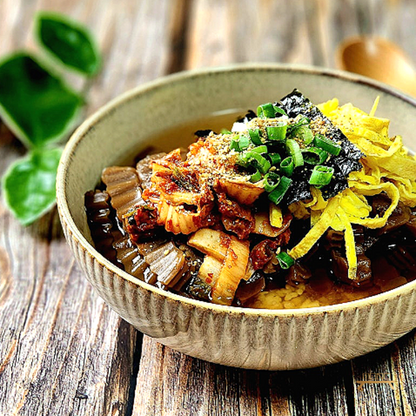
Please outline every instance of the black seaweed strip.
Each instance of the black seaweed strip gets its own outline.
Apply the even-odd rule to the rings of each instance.
[[[350,172],[359,170],[363,167],[359,161],[364,155],[354,144],[350,142],[340,129],[334,126],[330,120],[299,91],[296,89],[289,94],[274,104],[285,110],[289,117],[293,118],[301,114],[307,117],[311,120],[322,119],[325,123],[327,130],[326,136],[332,140],[341,144],[341,153],[337,156],[333,156],[323,165],[335,168],[333,178],[329,184],[321,189],[324,199],[327,199],[334,196],[343,190],[348,187],[347,178]],[[289,205],[297,201],[311,198],[308,184],[305,185],[305,175],[308,174],[309,168],[302,170],[294,175],[292,185],[285,197],[284,202]]]

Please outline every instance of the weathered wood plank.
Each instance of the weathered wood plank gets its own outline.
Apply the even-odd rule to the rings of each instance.
[[[78,414],[101,414],[126,407],[129,382],[123,384],[124,391],[116,384],[117,378],[129,381],[136,333],[130,327],[120,326],[121,320],[93,293],[80,272],[75,266],[73,258],[62,236],[56,210],[24,231],[9,214],[4,212],[0,218],[2,253],[6,255],[9,263],[7,276],[10,286],[8,292],[2,299],[0,312],[0,415],[68,414],[76,407]],[[105,400],[107,392],[113,392],[114,402]],[[74,400],[81,397],[87,400]]]
[[[187,54],[187,68],[222,65],[237,62],[293,62],[312,63],[311,46],[307,33],[307,28],[303,0],[288,2],[265,0],[233,0],[226,2],[219,0],[195,0],[192,10],[188,42],[189,48]]]
[[[352,376],[355,410],[355,415],[379,415],[382,408],[384,414],[405,415],[412,415],[416,413],[416,347],[415,343],[416,331],[412,332],[380,350],[356,359],[351,362],[352,368]]]
[[[301,371],[278,372],[250,371],[225,367],[192,358],[163,346],[144,336],[142,355],[136,388],[136,399],[132,415],[145,415],[164,414],[185,416],[202,415],[216,416],[241,414],[246,415],[333,415],[348,415],[348,406],[344,377],[349,374],[349,362],[327,367]]]
[[[56,210],[45,216],[30,227],[22,228],[0,202],[0,415],[70,415],[125,415],[129,408],[130,389],[137,332],[110,310],[94,292],[76,265],[62,234]],[[63,12],[87,24],[98,39],[99,46],[106,56],[101,74],[91,85],[87,115],[118,94],[143,82],[156,78],[164,73],[169,55],[168,16],[172,11],[170,2],[149,0],[137,2],[127,0],[74,2],[45,0],[37,1],[5,1],[0,2],[0,55],[25,47],[34,51],[33,37],[30,32],[34,12],[43,9]],[[24,149],[0,123],[0,176],[15,158],[24,154]]]
[[[170,54],[166,70],[167,73],[174,73],[184,69],[187,47],[187,43],[188,39],[187,36],[189,25],[192,6],[192,0],[176,0],[174,5],[175,13],[171,13],[170,28]]]
[[[355,414],[365,416],[375,415],[380,415],[380,409],[383,409],[384,414],[402,415],[401,394],[397,373],[392,366],[392,355],[394,355],[394,345],[392,344],[377,351],[358,358],[351,362],[355,408]]]
[[[170,23],[171,17],[175,12],[175,2],[167,2],[163,0],[154,1],[148,0],[137,2],[126,0],[117,1],[107,0],[107,4],[103,5],[101,1],[96,3],[105,9],[102,21],[96,25],[98,34],[103,37],[102,48],[106,53],[103,66],[104,72],[92,86],[90,92],[90,112],[116,96],[144,82],[152,80],[165,74],[170,56]],[[90,15],[91,23],[95,22],[94,17]]]
[[[403,47],[403,48],[413,61],[416,66],[416,38],[414,34],[414,26],[411,22],[415,22],[416,10],[416,3],[411,0],[390,0],[389,2],[391,5],[390,9],[387,11],[385,19],[389,31],[387,32],[386,36],[391,36],[393,40]]]
[[[394,372],[396,381],[400,390],[401,403],[403,408],[403,414],[407,416],[416,414],[416,333],[415,331],[399,339],[394,345],[392,353],[392,371]]]

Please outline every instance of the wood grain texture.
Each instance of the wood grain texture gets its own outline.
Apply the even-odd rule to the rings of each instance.
[[[231,416],[239,414],[244,415],[348,415],[346,387],[344,381],[349,372],[349,364],[345,363],[306,371],[273,372],[240,370],[216,365],[181,354],[157,343],[148,337],[144,337],[142,355],[136,388],[135,401],[132,415],[178,415],[182,416],[205,415]]]
[[[2,300],[0,320],[0,415],[67,414],[77,408],[77,414],[104,414],[127,405],[128,389],[121,391],[117,383],[119,378],[129,381],[136,333],[128,327],[121,325],[121,320],[93,293],[78,270],[62,236],[55,210],[34,225],[23,230],[7,212],[0,216],[2,237],[7,236],[9,241],[2,240],[2,247],[8,258],[9,264],[7,277],[10,282],[8,292]],[[113,394],[113,402],[106,399],[109,391]]]
[[[92,290],[77,266],[63,236],[56,211],[49,213],[30,227],[22,228],[0,202],[0,415],[123,415],[129,412],[129,404],[137,331],[113,313]],[[164,74],[170,49],[167,20],[173,5],[169,2],[148,0],[139,2],[99,0],[74,2],[60,1],[0,1],[0,55],[19,49],[36,50],[31,33],[33,16],[36,11],[46,9],[65,13],[87,24],[96,37],[105,57],[103,70],[90,86],[89,104],[84,113],[89,114],[115,96],[143,82],[148,81]],[[26,151],[0,123],[0,176],[4,173],[7,167]],[[69,76],[74,87],[82,87],[83,82],[77,77]]]
[[[142,357],[137,382],[133,415],[167,414],[194,415],[240,414],[245,415],[296,415],[411,414],[415,413],[412,377],[414,372],[406,368],[400,358],[410,367],[414,365],[414,342],[411,334],[392,346],[354,361],[327,367],[299,372],[266,373],[223,368],[182,355],[158,344],[148,337],[144,337]],[[283,8],[281,2],[263,1],[239,1],[193,0],[187,36],[188,49],[185,64],[186,69],[250,61],[287,62],[335,66],[334,52],[338,43],[346,37],[359,33],[362,28],[356,0],[343,0],[336,2],[325,0],[286,2]],[[359,383],[375,377],[383,377],[393,381],[394,389],[384,383],[364,384]],[[387,28],[380,23],[375,30],[379,33],[385,28],[385,35],[394,35],[391,28]],[[383,21],[382,2],[378,1],[378,20]],[[405,9],[395,10],[403,18]],[[405,358],[400,356],[401,351],[407,351]]]
[[[346,363],[306,371],[284,372],[257,372],[221,367],[177,353],[145,337],[141,346],[141,336],[115,314],[95,295],[77,267],[62,235],[56,212],[52,212],[30,227],[22,228],[0,202],[0,415],[226,415],[416,415],[416,346],[414,332],[382,350]],[[412,0],[375,0],[367,4],[358,0],[296,0],[289,2],[281,0],[78,0],[0,0],[0,56],[18,49],[38,50],[31,34],[34,13],[42,9],[65,13],[87,24],[96,37],[104,56],[103,71],[93,82],[86,85],[78,76],[69,76],[73,86],[90,91],[85,116],[119,94],[137,85],[173,71],[240,62],[286,62],[335,66],[334,53],[336,46],[343,38],[362,32],[378,33],[399,43],[416,62],[416,39],[414,32],[416,5]],[[0,174],[26,151],[0,122]],[[136,380],[130,379],[138,359],[141,365]]]
[[[195,0],[192,10],[189,34],[186,68],[195,68],[207,66],[215,66],[239,62],[293,62],[312,63],[310,44],[306,35],[307,29],[304,14],[303,0],[295,0],[287,5],[279,1],[263,0],[230,0],[225,3],[220,0]]]
[[[414,330],[412,333],[402,338],[395,343],[392,353],[392,371],[394,372],[399,388],[403,414],[409,416],[416,413],[416,340],[416,335]]]
[[[400,386],[397,373],[392,365],[394,353],[394,345],[390,345],[380,350],[375,353],[360,357],[352,361],[352,375],[353,379],[356,415],[378,415],[381,408],[387,415],[402,415],[401,395]]]

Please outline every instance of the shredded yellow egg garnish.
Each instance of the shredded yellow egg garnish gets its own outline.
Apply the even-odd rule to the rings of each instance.
[[[350,174],[348,180],[349,187],[335,197],[325,201],[319,190],[312,189],[313,199],[307,202],[302,201],[294,203],[290,207],[292,214],[299,218],[310,218],[312,228],[300,242],[288,253],[295,259],[304,256],[319,239],[328,228],[344,232],[347,259],[349,268],[348,277],[353,280],[357,280],[357,257],[352,224],[359,224],[371,229],[383,227],[400,201],[410,207],[416,207],[416,162],[415,157],[410,156],[404,147],[400,136],[389,138],[389,119],[374,117],[379,100],[378,96],[369,114],[349,104],[340,107],[337,99],[333,99],[317,106],[322,113],[330,119],[334,125],[341,129],[348,139],[360,149],[366,156],[361,161],[364,169]],[[381,216],[370,217],[371,207],[364,196],[372,196],[385,192],[392,202],[385,213]]]

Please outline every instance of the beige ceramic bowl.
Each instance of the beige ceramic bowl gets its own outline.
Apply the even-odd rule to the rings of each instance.
[[[65,235],[79,264],[98,293],[115,311],[139,330],[166,345],[189,355],[213,362],[243,368],[276,370],[314,367],[357,357],[389,343],[416,327],[416,281],[383,294],[341,305],[295,310],[258,310],[214,305],[181,297],[158,289],[140,281],[114,266],[94,249],[89,232],[83,205],[84,192],[94,188],[104,167],[116,164],[134,149],[146,146],[148,138],[178,124],[203,118],[212,113],[234,108],[255,109],[258,104],[279,99],[296,87],[316,104],[337,96],[341,103],[351,102],[369,112],[376,95],[381,96],[377,115],[391,118],[391,134],[401,134],[408,147],[416,131],[416,103],[411,99],[382,85],[351,74],[313,68],[276,65],[246,65],[180,74],[161,79],[128,92],[112,101],[83,123],[67,144],[59,168],[57,182],[58,206]]]

